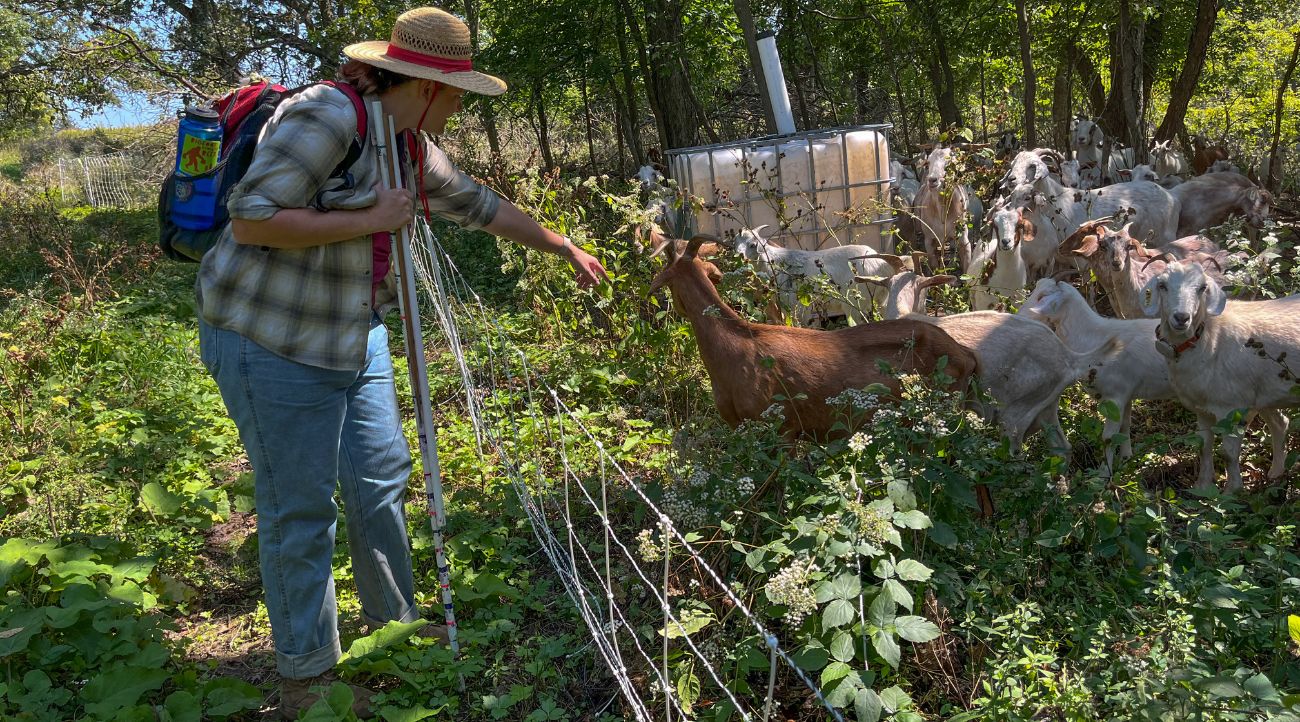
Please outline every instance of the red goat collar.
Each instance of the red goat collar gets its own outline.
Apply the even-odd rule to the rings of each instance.
[[[1180,355],[1195,347],[1199,341],[1204,331],[1204,326],[1203,324],[1197,329],[1195,334],[1177,346],[1171,346],[1167,340],[1163,337],[1162,332],[1163,325],[1157,325],[1156,332],[1157,341],[1164,344],[1172,349],[1173,358],[1176,360]]]

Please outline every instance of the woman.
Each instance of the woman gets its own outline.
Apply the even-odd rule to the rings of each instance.
[[[393,301],[387,232],[411,222],[415,200],[407,190],[380,188],[374,138],[368,138],[360,158],[342,178],[330,178],[355,138],[357,122],[353,104],[340,90],[319,84],[285,101],[268,122],[251,166],[228,200],[232,222],[200,266],[197,286],[202,356],[242,437],[255,473],[261,570],[281,683],[281,714],[292,719],[317,699],[340,655],[331,564],[337,513],[333,492],[341,490],[353,569],[365,620],[371,625],[418,620],[403,505],[412,464],[397,405],[386,329],[377,310]],[[502,80],[472,70],[469,29],[455,17],[436,8],[417,8],[398,17],[390,40],[349,45],[339,79],[353,85],[368,101],[378,99],[399,128],[440,134],[466,91],[495,96],[506,90]],[[480,228],[534,249],[561,254],[573,265],[579,287],[595,286],[606,273],[599,262],[565,238],[543,228],[515,207],[455,169],[433,143],[421,135],[421,205],[468,228]],[[429,624],[424,635],[445,638],[447,628]],[[357,688],[359,714],[367,714],[366,691]]]

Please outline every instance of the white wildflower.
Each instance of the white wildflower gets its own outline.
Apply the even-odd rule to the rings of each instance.
[[[850,449],[857,453],[864,451],[871,441],[871,437],[864,432],[858,432],[851,437],[848,443]]]
[[[785,620],[794,627],[799,624],[818,607],[815,596],[811,588],[811,574],[819,569],[813,559],[795,561],[768,580],[765,590],[769,599],[774,603],[786,606]]]

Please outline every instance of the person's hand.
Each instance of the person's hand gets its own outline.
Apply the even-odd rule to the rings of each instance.
[[[395,230],[411,222],[414,214],[414,196],[409,190],[402,188],[394,189],[376,188],[377,200],[371,211],[375,221],[376,229],[382,231],[390,231]]]
[[[600,262],[594,257],[584,251],[570,240],[566,239],[565,248],[569,262],[575,271],[578,288],[586,289],[598,285],[603,279],[608,281],[608,275]]]

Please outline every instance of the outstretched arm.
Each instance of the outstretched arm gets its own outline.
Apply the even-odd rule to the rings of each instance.
[[[575,270],[577,282],[580,288],[589,288],[600,283],[602,279],[608,279],[607,273],[598,260],[578,247],[567,238],[543,227],[511,203],[503,200],[491,222],[484,226],[483,230],[533,249],[558,254],[565,258]]]

